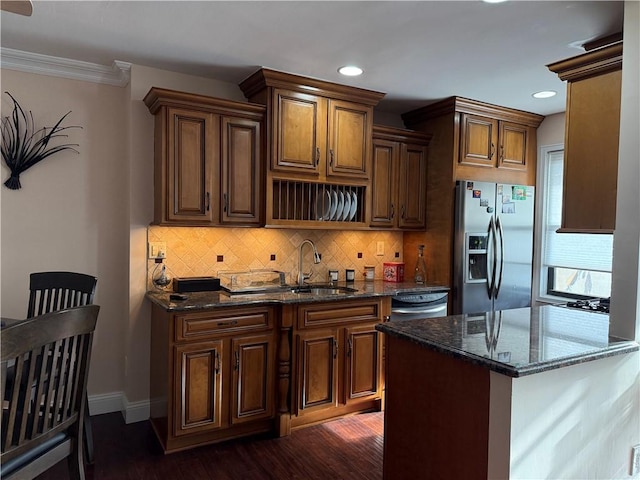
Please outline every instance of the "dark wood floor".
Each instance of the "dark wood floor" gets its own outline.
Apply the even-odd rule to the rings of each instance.
[[[92,417],[95,446],[95,464],[86,470],[88,480],[197,480],[201,479],[222,480],[290,479],[311,480],[335,479],[368,480],[382,479],[383,425],[383,412],[356,415],[295,431],[289,437],[277,438],[264,437],[232,441],[168,455],[161,454],[148,421],[125,425],[121,415],[117,413],[96,416]],[[58,480],[67,478],[67,462],[63,461],[37,479],[42,480]]]

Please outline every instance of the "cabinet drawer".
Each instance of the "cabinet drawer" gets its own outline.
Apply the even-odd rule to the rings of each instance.
[[[229,333],[266,330],[272,328],[272,319],[271,310],[267,308],[251,308],[253,309],[209,311],[198,313],[192,313],[175,316],[175,341],[177,342],[202,339],[208,337]]]
[[[380,300],[370,300],[368,301],[345,301],[304,305],[299,307],[297,318],[298,324],[298,329],[331,326],[338,326],[353,322],[377,322],[381,321]]]

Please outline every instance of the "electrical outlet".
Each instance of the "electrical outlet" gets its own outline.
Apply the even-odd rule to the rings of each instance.
[[[640,444],[633,446],[632,449],[631,466],[630,471],[630,475],[633,476],[637,475],[640,471]]]
[[[165,258],[166,254],[166,242],[148,242],[148,258],[150,259]]]
[[[383,256],[384,254],[384,241],[377,241],[376,250],[376,255],[379,256]]]

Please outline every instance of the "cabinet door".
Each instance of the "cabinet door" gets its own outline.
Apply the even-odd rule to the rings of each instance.
[[[371,226],[380,227],[393,227],[396,207],[395,201],[397,194],[397,170],[396,166],[398,161],[399,147],[399,143],[380,139],[373,139],[373,148],[372,185]]]
[[[528,143],[531,133],[529,132],[530,128],[526,126],[508,122],[501,121],[499,124],[499,139],[500,145],[497,164],[498,168],[505,168],[521,170],[526,170],[527,166],[527,155]]]
[[[427,147],[418,145],[404,144],[401,147],[402,151],[400,157],[399,206],[400,210],[399,214],[398,223],[399,227],[403,229],[422,229],[426,228],[426,199],[427,177]]]
[[[319,165],[327,156],[326,147],[327,124],[326,117],[326,100],[318,96],[283,90],[276,90],[274,102],[274,126],[272,164],[272,170],[302,173],[315,176],[319,176]]]
[[[460,163],[469,165],[493,167],[496,163],[495,158],[498,130],[498,121],[487,117],[479,116],[468,114],[461,114],[460,151]]]
[[[260,214],[261,183],[260,142],[260,122],[251,120],[228,117],[222,117],[221,124],[221,146],[222,150],[221,159],[221,223],[228,224],[259,225],[261,221]]]
[[[274,411],[274,381],[273,376],[275,369],[275,342],[271,333],[257,336],[232,338],[233,364],[233,394],[231,408],[231,424],[237,424],[254,420],[273,417]]]
[[[175,346],[175,398],[174,402],[177,407],[174,412],[174,435],[178,436],[216,429],[223,426],[222,399],[222,385],[223,345],[222,341],[212,341],[185,345]]]
[[[306,411],[312,411],[337,406],[338,364],[338,353],[339,349],[337,331],[332,329],[300,333],[298,337],[297,345],[298,359],[298,405],[300,414]]]
[[[374,325],[362,326],[345,328],[346,345],[345,358],[345,394],[344,403],[370,396],[379,396],[381,392],[381,359],[382,351],[380,342],[381,336]]]
[[[370,167],[372,120],[372,107],[339,100],[329,100],[329,117],[328,121],[329,127],[327,176],[349,177],[363,179],[368,178]]]
[[[211,114],[174,108],[168,108],[167,163],[165,172],[167,189],[167,220],[210,223],[214,223],[214,213],[211,202],[213,175],[213,166],[218,159],[217,128],[219,118]]]

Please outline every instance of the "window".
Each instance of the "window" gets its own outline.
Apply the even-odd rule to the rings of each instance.
[[[555,233],[561,224],[562,204],[563,166],[564,150],[560,148],[543,150],[543,188],[544,194],[541,225],[542,247],[541,263],[542,271],[540,276],[541,296],[551,297],[574,298],[610,297],[611,281],[613,235]]]

